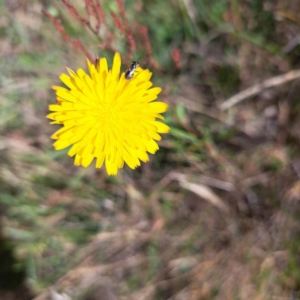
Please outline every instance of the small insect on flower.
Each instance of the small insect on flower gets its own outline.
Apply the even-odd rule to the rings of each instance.
[[[134,73],[139,66],[139,65],[138,61],[132,61],[132,62],[129,68],[126,72],[125,74],[125,78],[128,80],[133,78],[134,74]]]

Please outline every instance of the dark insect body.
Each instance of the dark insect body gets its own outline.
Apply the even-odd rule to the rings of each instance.
[[[129,68],[126,72],[125,74],[125,78],[128,80],[133,78],[135,70],[137,69],[138,66],[139,68],[139,63],[136,61],[132,61],[132,62]]]

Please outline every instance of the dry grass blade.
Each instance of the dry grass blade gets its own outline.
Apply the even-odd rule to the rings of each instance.
[[[221,110],[226,110],[235,105],[250,97],[258,94],[264,90],[275,86],[281,85],[289,81],[296,79],[300,77],[300,70],[294,70],[289,72],[282,75],[277,76],[264,81],[264,82],[257,84],[233,96],[224,102],[220,105]]]
[[[206,186],[202,184],[197,183],[197,184],[189,182],[187,180],[184,174],[178,174],[174,176],[179,182],[181,186],[182,187],[198,195],[202,198],[218,208],[223,212],[228,213],[229,213],[229,209],[225,203],[221,200],[221,198],[216,195],[211,189]]]
[[[221,180],[214,178],[203,175],[201,175],[197,177],[200,179],[198,180],[202,181],[203,184],[209,185],[223,190],[231,192],[231,191],[235,190],[235,186],[232,183]]]
[[[219,115],[218,111],[211,110],[201,104],[202,98],[201,101],[197,100],[193,100],[186,97],[178,96],[173,96],[168,98],[167,98],[169,102],[173,101],[182,105],[187,109],[191,111],[199,113],[208,117],[212,119],[214,119],[222,123],[226,122]]]
[[[76,293],[76,290],[84,290],[92,286],[96,283],[101,282],[101,278],[117,270],[120,272],[124,269],[136,268],[138,266],[146,262],[145,256],[139,254],[134,256],[127,258],[121,261],[112,263],[113,264],[91,266],[85,267],[80,267],[72,270],[62,277],[52,286],[45,290],[40,294],[33,299],[36,300],[49,300],[49,293],[53,290],[60,290],[67,287],[75,293]]]

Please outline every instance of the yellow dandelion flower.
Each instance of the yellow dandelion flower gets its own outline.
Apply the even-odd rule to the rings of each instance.
[[[115,53],[112,69],[108,70],[107,59],[101,58],[96,65],[87,60],[89,75],[79,68],[76,73],[68,68],[69,76],[63,73],[59,78],[69,89],[57,86],[52,87],[56,91],[57,103],[49,106],[51,113],[46,116],[54,121],[50,124],[63,124],[61,128],[50,137],[57,140],[54,144],[56,151],[71,146],[68,156],[75,156],[75,165],[89,166],[96,157],[96,168],[101,168],[104,162],[108,175],[117,175],[118,169],[123,168],[125,162],[132,170],[141,165],[140,161],[147,162],[149,158],[147,152],[154,154],[159,148],[156,141],[162,140],[160,134],[169,132],[169,127],[155,119],[164,119],[161,114],[168,109],[168,105],[162,102],[153,102],[161,91],[160,87],[152,87],[151,77],[152,73],[146,69],[139,68],[132,79],[127,80],[123,72],[120,76],[121,60],[120,53]]]

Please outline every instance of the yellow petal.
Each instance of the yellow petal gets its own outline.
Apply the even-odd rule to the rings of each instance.
[[[118,81],[119,77],[120,70],[121,66],[121,58],[120,53],[116,52],[114,56],[112,70],[112,76],[113,80]]]
[[[149,103],[149,112],[162,113],[166,111],[167,109],[168,111],[168,105],[166,103],[160,102],[151,102],[153,103]]]
[[[105,153],[103,152],[99,154],[98,153],[96,164],[96,168],[101,168],[103,164],[105,157]]]
[[[68,138],[69,137],[73,135],[72,131],[71,129],[66,127],[62,127],[51,136],[52,139],[58,139],[67,140]]]
[[[65,141],[57,140],[53,145],[56,151],[57,150],[61,150],[71,145],[70,144],[68,141]]]
[[[147,89],[147,93],[153,95],[159,95],[157,94],[161,93],[162,89],[159,87],[154,87],[156,88],[152,88],[148,90]]]
[[[157,144],[154,140],[151,139],[147,144],[147,151],[152,154],[156,154],[155,153],[159,148]]]
[[[149,81],[152,75],[152,73],[147,69],[145,70],[144,70],[138,74],[133,78],[135,78],[139,81]]]
[[[71,157],[75,155],[78,151],[80,147],[80,143],[77,143],[73,145],[68,152],[68,155]]]
[[[92,162],[94,158],[93,155],[88,155],[84,156],[81,163],[83,167],[87,168]]]
[[[146,102],[150,102],[155,100],[156,98],[157,100],[157,95],[153,94],[149,94],[151,95],[147,95],[141,98],[141,101]]]
[[[101,76],[101,80],[104,81],[105,81],[108,71],[108,66],[106,58],[101,58],[99,64],[99,72]]]
[[[147,90],[154,84],[150,81],[141,82],[143,81],[139,82],[138,81],[137,87],[140,89]]]
[[[75,77],[76,77],[76,73],[72,70],[70,68],[66,68],[68,72],[72,78]]]
[[[116,164],[114,163],[113,163],[107,159],[106,158],[105,164],[108,175],[117,175],[118,172],[118,168]]]
[[[61,98],[68,101],[72,102],[76,102],[77,99],[72,95],[70,91],[62,89],[60,89],[56,91],[56,95]]]
[[[87,63],[89,72],[91,76],[93,79],[94,81],[95,79],[96,69],[94,64],[89,61],[89,59],[87,59]]]
[[[72,82],[70,77],[67,75],[63,73],[59,76],[59,77],[62,82],[71,89],[74,89],[75,88]]]
[[[160,133],[168,133],[170,130],[169,126],[166,125],[166,124],[156,121],[152,122],[152,124],[154,124],[157,128],[157,130],[156,131]]]
[[[60,111],[64,109],[60,106],[62,105],[51,104],[53,105],[49,105],[48,107],[50,111]]]

